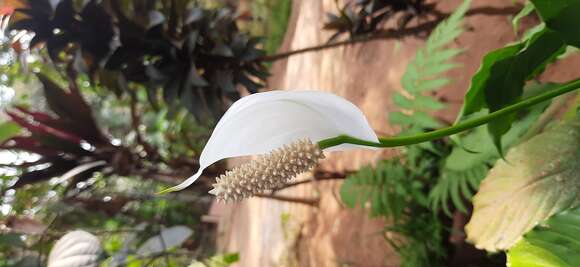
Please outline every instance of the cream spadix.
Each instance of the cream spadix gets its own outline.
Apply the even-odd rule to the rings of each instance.
[[[270,154],[261,157],[262,160],[272,154],[280,155],[271,151],[288,147],[299,148],[300,140],[308,140],[313,147],[319,141],[341,135],[348,135],[356,138],[378,143],[378,139],[362,112],[353,104],[345,99],[331,93],[316,91],[271,91],[243,97],[231,106],[218,123],[202,152],[199,160],[200,168],[195,174],[180,184],[164,191],[165,192],[181,190],[192,184],[208,166],[222,159],[241,156]],[[343,144],[324,150],[342,150],[359,147],[355,145]],[[223,192],[224,188],[219,186],[219,181],[218,186],[211,192],[216,194]],[[310,163],[304,170],[294,169],[298,171],[303,171],[314,166]],[[280,159],[287,158],[281,155]]]

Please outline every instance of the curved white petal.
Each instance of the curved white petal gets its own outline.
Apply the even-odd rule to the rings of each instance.
[[[271,91],[243,97],[232,105],[217,124],[200,157],[200,168],[197,173],[180,184],[166,191],[175,191],[183,189],[192,184],[201,174],[206,167],[222,159],[241,156],[264,154],[297,140],[307,138],[314,142],[344,134],[368,141],[378,142],[378,138],[370,126],[363,113],[352,103],[331,93],[318,91]],[[344,144],[327,150],[342,150],[355,147],[355,145]]]

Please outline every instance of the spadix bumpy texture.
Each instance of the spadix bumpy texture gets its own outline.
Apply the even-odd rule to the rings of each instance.
[[[319,160],[324,158],[322,150],[308,139],[304,139],[284,146],[269,153],[269,154],[261,156],[257,159],[228,171],[216,179],[216,183],[210,193],[216,195],[217,200],[230,201],[236,201],[241,199],[250,197],[262,192],[280,187],[287,183],[291,179],[302,173],[309,171],[317,165]]]

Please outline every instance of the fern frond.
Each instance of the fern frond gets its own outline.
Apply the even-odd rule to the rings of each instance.
[[[479,184],[486,175],[489,169],[486,163],[464,171],[455,171],[447,169],[442,172],[436,184],[430,192],[429,197],[431,209],[435,211],[442,209],[444,213],[450,216],[452,213],[449,206],[450,201],[459,211],[466,213],[467,209],[464,204],[464,199],[470,200],[474,193],[479,188]]]
[[[401,218],[408,207],[408,202],[412,199],[421,204],[428,206],[427,196],[423,193],[422,183],[413,179],[410,175],[407,169],[397,157],[379,162],[374,168],[369,166],[361,168],[358,172],[349,176],[344,182],[341,187],[340,192],[341,199],[348,207],[353,208],[357,206],[364,206],[368,203],[370,203],[371,216],[385,216],[397,221]]]
[[[460,65],[450,61],[464,50],[460,49],[452,48],[446,48],[447,45],[458,37],[463,31],[462,25],[464,16],[470,4],[470,0],[466,0],[454,11],[452,15],[442,22],[437,25],[427,40],[424,47],[418,50],[414,59],[409,63],[401,81],[404,92],[396,93],[393,99],[395,104],[400,108],[409,112],[395,112],[390,114],[390,119],[391,123],[403,126],[405,129],[414,128],[422,129],[440,127],[440,123],[428,115],[429,112],[441,109],[446,106],[434,98],[425,94],[447,85],[451,80],[441,76],[448,71]]]
[[[394,158],[378,162],[375,167],[364,167],[354,174],[349,176],[343,183],[340,190],[341,199],[350,208],[370,205],[371,216],[384,216],[390,221],[385,228],[385,239],[395,250],[401,258],[401,266],[413,267],[418,266],[440,266],[437,264],[445,257],[446,251],[443,245],[444,241],[444,227],[437,215],[430,211],[428,197],[425,191],[427,183],[420,180],[427,175],[426,168],[434,164],[424,157],[418,164],[412,164],[407,157],[404,161],[398,158]]]

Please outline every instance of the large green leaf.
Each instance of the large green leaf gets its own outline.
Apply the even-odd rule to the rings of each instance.
[[[510,150],[506,157],[506,161],[500,161],[495,165],[481,184],[480,189],[473,200],[474,209],[472,217],[466,227],[467,239],[481,249],[492,251],[508,249],[521,238],[523,234],[532,228],[539,222],[558,212],[580,203],[580,144],[580,117],[574,120],[560,124],[549,130],[532,138]]]
[[[544,30],[532,36],[526,47],[515,56],[505,60],[497,62],[492,69],[493,74],[490,78],[488,85],[491,87],[485,89],[485,95],[487,104],[491,112],[496,111],[512,104],[521,98],[525,81],[534,77],[544,70],[545,66],[551,62],[564,51],[566,45],[556,33],[548,30]],[[502,136],[509,131],[512,123],[516,118],[515,113],[493,121],[488,124],[488,129],[492,137],[497,148],[501,151],[502,146],[501,141]]]
[[[461,139],[463,145],[454,147],[451,153],[447,158],[445,162],[445,169],[456,171],[464,171],[479,165],[487,163],[491,164],[499,157],[493,147],[493,141],[487,133],[484,126],[476,127],[471,133]],[[519,139],[540,116],[547,105],[541,105],[534,108],[524,117],[515,122],[509,132],[504,136],[503,149],[506,149],[518,141]]]
[[[541,73],[549,63],[564,51],[566,45],[557,33],[548,29],[544,29],[532,35],[529,39],[514,45],[495,50],[484,57],[482,65],[472,80],[471,86],[465,98],[465,103],[459,118],[460,120],[484,108],[488,108],[492,112],[499,110],[520,100],[525,82]],[[501,137],[508,132],[516,117],[514,113],[495,120],[488,124],[488,128],[497,149],[501,152]]]
[[[455,146],[445,160],[443,167],[440,171],[440,175],[436,185],[429,193],[429,198],[430,204],[433,210],[439,210],[440,207],[447,215],[451,216],[451,211],[449,208],[451,202],[460,212],[467,213],[467,208],[464,204],[465,199],[470,200],[474,193],[479,187],[480,182],[486,176],[490,166],[499,158],[492,141],[484,126],[481,126],[476,128],[464,137],[462,139],[462,146]],[[518,142],[521,136],[525,134],[530,126],[535,122],[542,113],[547,105],[545,104],[536,106],[524,117],[518,121],[514,122],[513,126],[504,137],[503,148],[506,149]],[[550,85],[543,85],[542,88]]]
[[[522,240],[509,250],[508,257],[508,266],[513,267],[571,267],[580,266],[580,206],[576,208],[562,212],[550,218],[546,222],[536,226],[533,230],[526,234]]]
[[[463,107],[459,119],[463,119],[469,115],[479,111],[487,106],[485,99],[485,90],[489,79],[492,75],[492,68],[496,62],[507,59],[514,56],[525,46],[522,42],[514,45],[501,48],[493,51],[484,56],[482,63],[478,71],[472,78],[470,87],[466,94]]]
[[[546,23],[547,27],[558,33],[561,38],[567,42],[567,44],[580,47],[580,4],[580,0],[531,0],[543,21]]]

